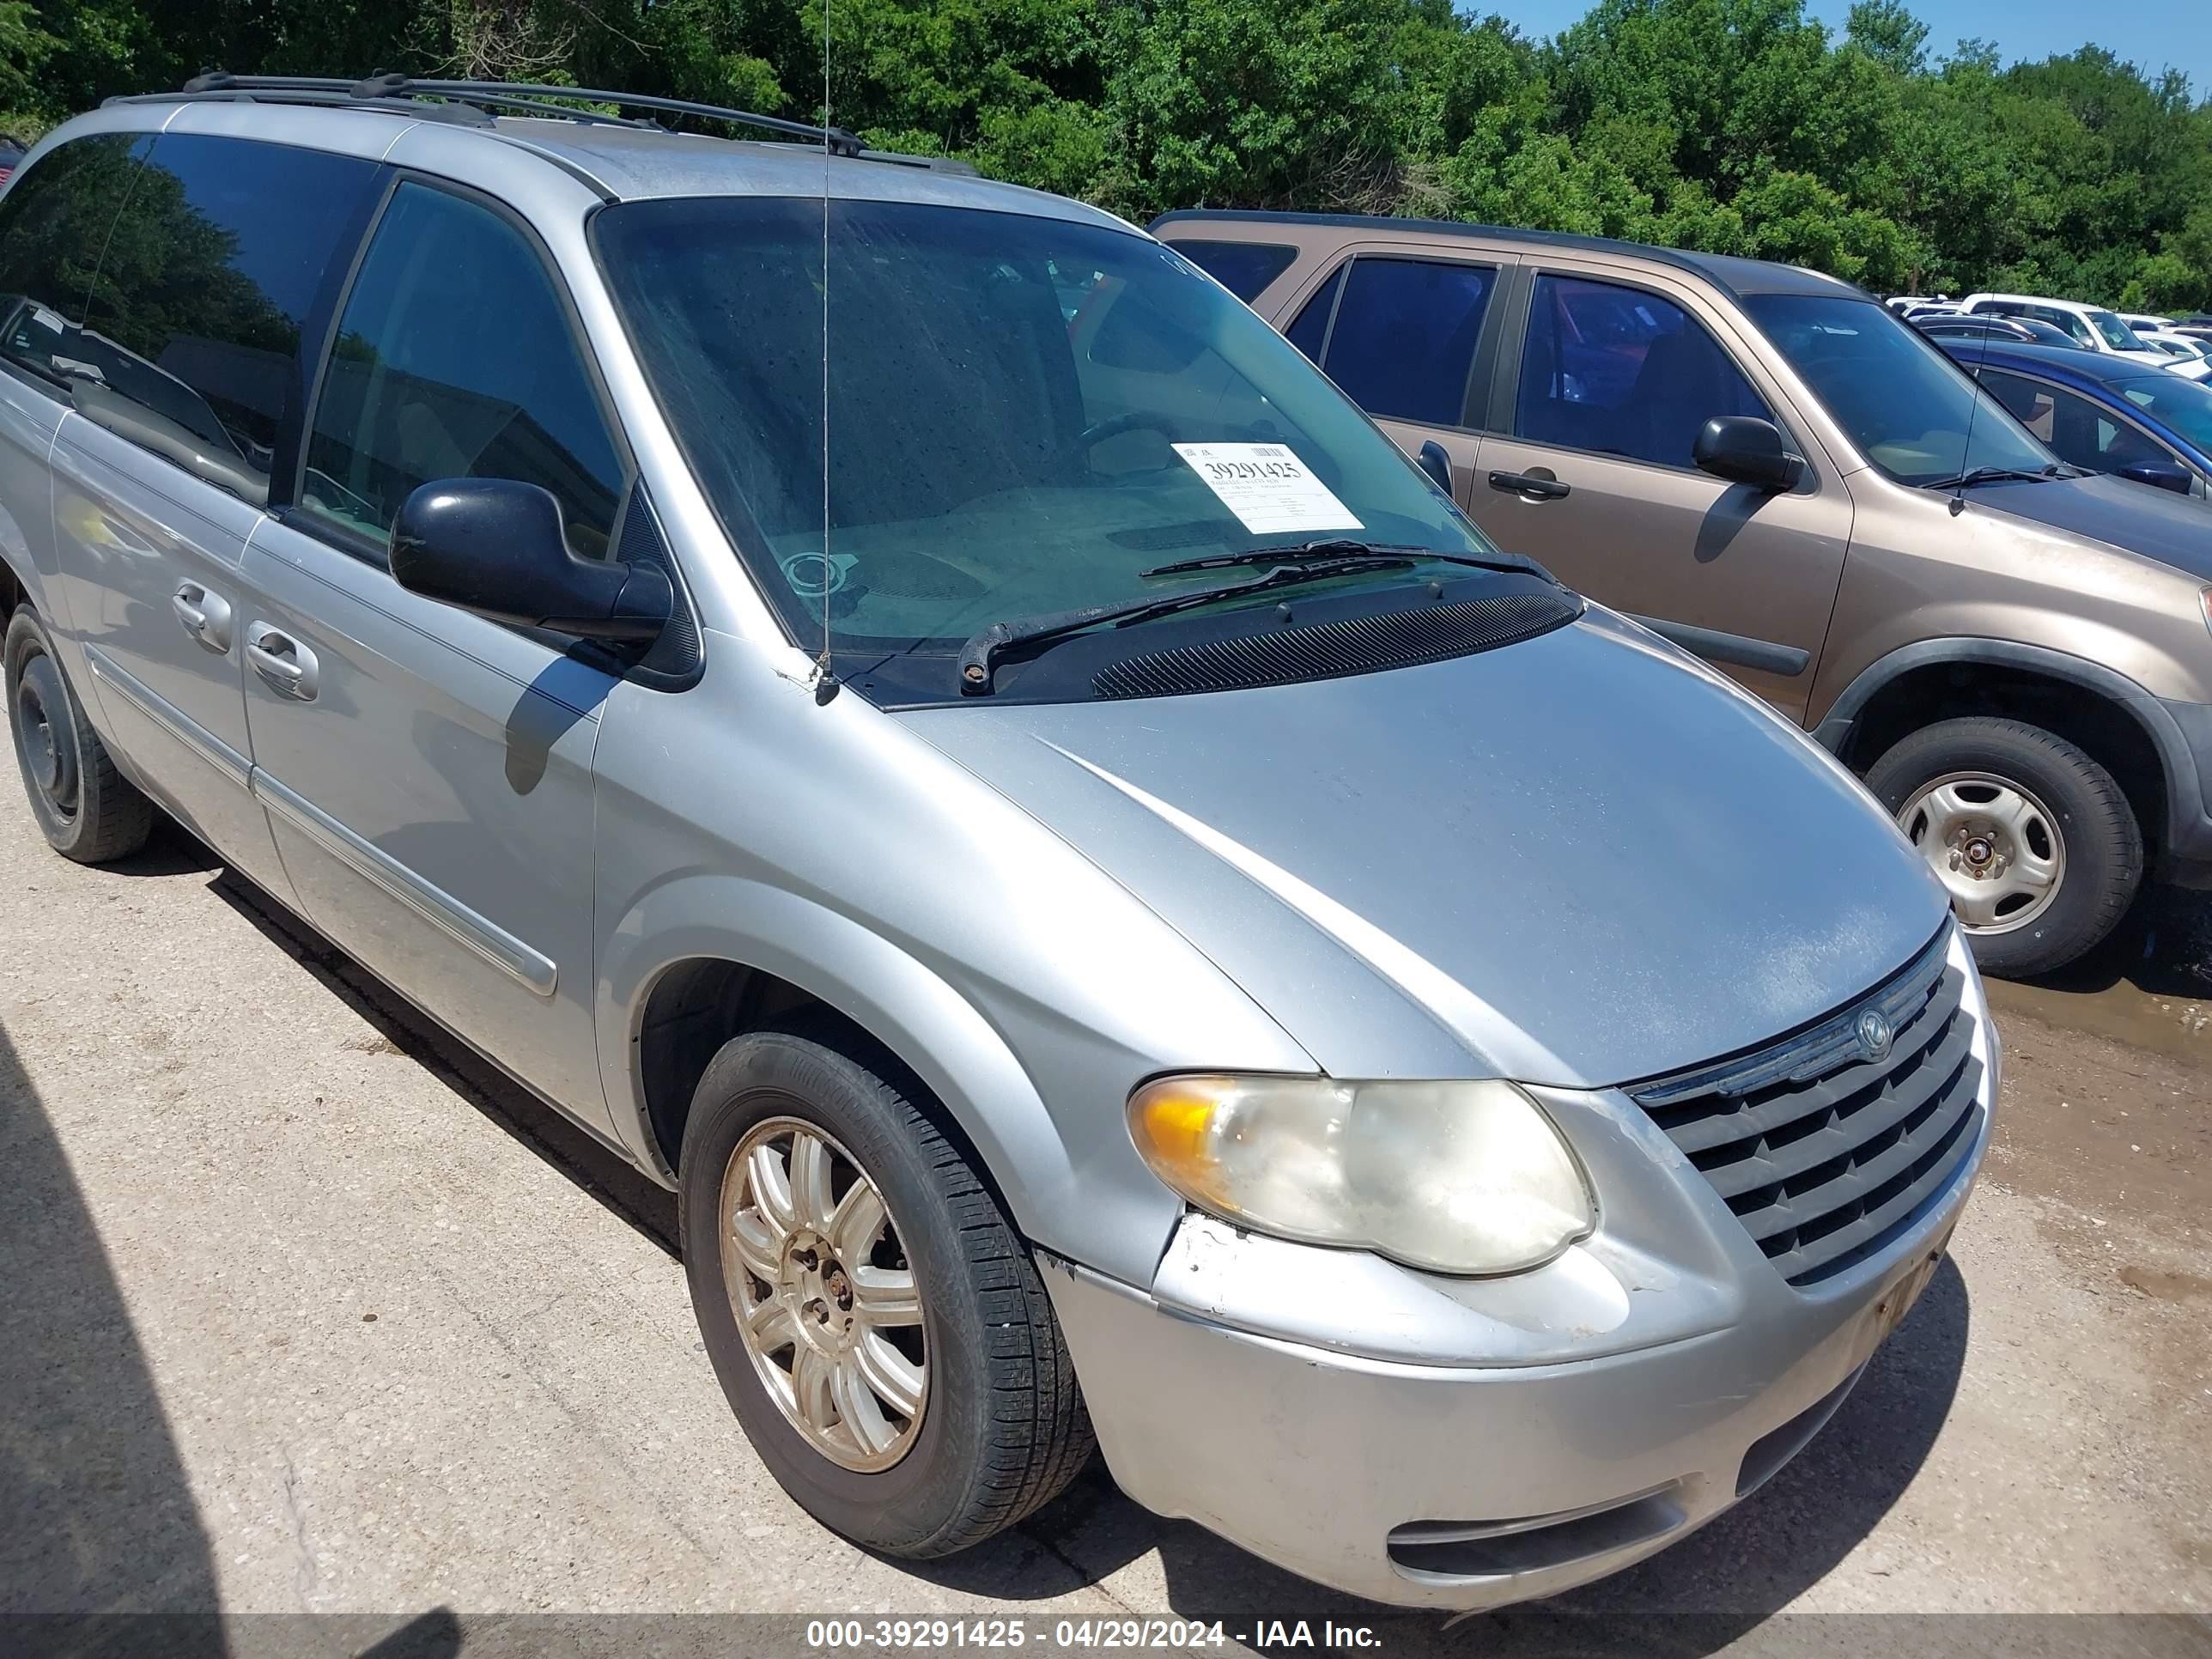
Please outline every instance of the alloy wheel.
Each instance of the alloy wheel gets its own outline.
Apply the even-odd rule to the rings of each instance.
[[[848,1149],[818,1128],[793,1118],[763,1121],[744,1137],[725,1169],[720,1205],[722,1271],[743,1344],[763,1388],[811,1447],[843,1468],[872,1473],[890,1468],[913,1447],[927,1403],[929,1372],[920,1289],[880,1188]]]

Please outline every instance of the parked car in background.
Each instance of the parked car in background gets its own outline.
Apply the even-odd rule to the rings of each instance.
[[[2203,501],[2212,498],[2212,389],[2107,355],[2044,347],[1945,342],[1947,351],[2002,401],[2006,409],[2058,457],[2072,465],[2118,476]]]
[[[9,135],[0,134],[0,184],[3,184],[21,162],[27,152],[28,147],[21,141]]]
[[[2027,317],[2051,325],[2069,334],[2081,349],[2123,356],[2133,355],[2145,361],[2161,362],[2164,356],[2139,340],[2116,313],[2103,307],[2042,296],[1981,293],[1967,295],[1959,305],[1966,313]]]
[[[768,1471],[829,1528],[893,1556],[944,1557],[1019,1522],[1103,1454],[1129,1494],[1331,1586],[1409,1606],[1480,1607],[1565,1589],[1652,1554],[1759,1486],[1820,1431],[1935,1269],[1989,1143],[1999,1058],[1974,963],[1936,882],[1843,770],[1767,708],[1486,538],[1305,359],[1191,264],[1107,213],[799,127],[808,143],[730,143],[609,115],[617,92],[205,76],[183,96],[115,100],[50,136],[0,198],[0,283],[34,312],[0,361],[6,706],[31,814],[58,853],[96,864],[143,843],[158,801],[249,878],[608,1148],[678,1192],[683,1259],[708,1358]],[[722,1450],[671,1445],[652,1479],[715,1483]],[[228,436],[216,463],[176,438],[204,409]],[[558,118],[531,91],[587,99],[598,113]],[[1626,338],[1589,372],[1636,378]]]
[[[2138,337],[2166,355],[2166,369],[2190,380],[2200,381],[2212,376],[2212,343],[2204,342],[2177,331],[2168,330],[2148,333],[2138,333]]]
[[[1961,339],[1986,339],[2025,343],[2051,343],[2071,347],[2072,337],[2052,326],[2032,319],[1994,316],[1972,316],[1958,313],[1909,319],[1929,337],[1942,340]]]
[[[2212,885],[2212,641],[2205,629],[2212,519],[2198,503],[2117,478],[2076,475],[1923,335],[1856,288],[1796,268],[1628,244],[1451,223],[1216,211],[1165,215],[1153,229],[1203,264],[1263,247],[1274,273],[1253,301],[1411,453],[1420,453],[1490,536],[1725,669],[1807,727],[1869,783],[1946,884],[1986,967],[2008,975],[2048,971],[2108,933],[2147,871]]]
[[[2149,332],[2166,331],[2172,328],[2174,319],[2146,313],[2118,313],[2130,330],[2141,335]]]

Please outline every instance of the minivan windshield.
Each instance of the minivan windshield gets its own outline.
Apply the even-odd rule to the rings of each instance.
[[[712,505],[799,643],[819,650],[826,607],[839,673],[913,654],[951,659],[963,642],[998,622],[1174,594],[1223,582],[1223,572],[1146,575],[1165,564],[1345,539],[1461,556],[1497,556],[1456,507],[1291,345],[1180,256],[1145,236],[1095,223],[931,204],[830,199],[811,198],[714,197],[610,206],[593,221],[596,251],[643,368]],[[1317,586],[1332,593],[1429,582],[1445,568],[1415,558],[1367,564]]]
[[[1923,336],[1875,301],[1840,295],[1749,295],[1742,301],[1753,319],[1875,467],[1901,483],[1920,486],[1940,483],[1984,467],[2039,474],[2060,464],[1995,398],[1982,389]]]

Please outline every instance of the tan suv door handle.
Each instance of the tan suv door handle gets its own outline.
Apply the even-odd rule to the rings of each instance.
[[[1565,498],[1571,493],[1571,487],[1553,478],[1539,477],[1532,474],[1492,471],[1488,474],[1487,481],[1491,488],[1504,492],[1518,494],[1533,500],[1545,501]]]
[[[277,690],[298,701],[311,701],[317,696],[319,665],[313,653],[287,635],[265,623],[254,623],[246,632],[246,656],[257,672]]]

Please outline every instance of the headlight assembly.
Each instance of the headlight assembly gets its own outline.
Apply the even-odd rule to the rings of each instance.
[[[1593,1230],[1595,1209],[1582,1171],[1565,1142],[1534,1100],[1507,1081],[1343,1081],[1322,1078],[1182,1074],[1152,1080],[1133,1092],[1127,1109],[1132,1134],[1139,1155],[1169,1187],[1197,1207],[1255,1231],[1316,1243],[1370,1249],[1410,1266],[1453,1275],[1498,1275],[1538,1267]]]

